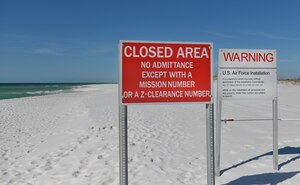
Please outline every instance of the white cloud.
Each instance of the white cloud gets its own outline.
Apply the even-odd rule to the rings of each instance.
[[[113,51],[115,48],[114,46],[107,44],[109,45],[100,45],[92,49],[91,50],[92,53],[104,53]]]
[[[212,35],[224,38],[233,39],[241,39],[238,37],[227,34],[222,33],[218,32],[208,31],[206,32]]]
[[[54,49],[44,48],[36,48],[32,50],[32,53],[37,54],[57,54],[57,51],[53,50]]]
[[[22,53],[41,54],[39,55],[45,54],[49,55],[64,54],[69,54],[69,55],[81,53],[82,54],[98,54],[107,53],[116,50],[116,45],[111,43],[103,43],[95,41],[88,40],[84,40],[68,38],[61,39],[40,37],[32,35],[22,35],[10,33],[4,33],[0,32],[0,52],[9,52]]]
[[[300,56],[292,56],[288,58],[279,58],[277,59],[279,63],[292,63],[299,64],[300,58]]]
[[[273,34],[272,33],[262,32],[251,32],[247,31],[243,33],[246,34],[256,36],[265,38],[270,39],[279,40],[294,41],[300,41],[300,39],[299,38],[287,37],[282,36]]]

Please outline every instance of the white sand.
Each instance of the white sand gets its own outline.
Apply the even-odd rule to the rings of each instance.
[[[118,143],[118,100],[117,85],[97,85],[70,93],[6,100],[0,100],[0,185],[8,184],[57,185],[85,185],[92,184],[99,185],[119,184]],[[199,104],[179,105],[146,105],[129,107],[129,185],[185,185],[206,184],[205,107]],[[296,185],[300,183],[300,122],[279,122],[280,171],[273,171],[272,166],[272,124],[270,120],[261,122],[239,122],[223,125],[222,136],[222,149],[221,168],[224,172],[221,177],[216,177],[216,184],[240,185],[261,184],[273,184]],[[271,109],[272,105],[270,101],[259,101],[255,102],[224,102],[223,118],[271,118],[272,113]],[[300,118],[300,86],[286,85],[280,84],[279,89],[279,118]]]

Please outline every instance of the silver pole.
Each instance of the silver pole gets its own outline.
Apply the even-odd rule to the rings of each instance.
[[[273,117],[272,119],[265,118],[267,119],[224,119],[220,121],[222,122],[226,122],[224,123],[231,122],[235,122],[240,121],[238,122],[246,121],[244,122],[257,121],[273,121]],[[289,119],[282,118],[278,118],[278,121],[300,121],[300,119],[291,119],[287,118]]]
[[[207,185],[215,185],[215,178],[214,171],[215,173],[214,164],[214,117],[213,113],[214,109],[213,104],[206,104],[206,132],[207,140],[206,138],[207,146]]]
[[[217,85],[218,90],[217,94],[217,98],[216,117],[216,151],[215,155],[216,159],[215,170],[215,175],[217,176],[221,176],[220,168],[221,152],[221,132],[222,120],[221,122],[222,114],[222,109],[221,92],[221,71],[219,71]]]
[[[221,147],[221,117],[222,103],[218,98],[217,102],[217,106],[216,125],[216,153],[215,151],[216,158],[216,162],[215,167],[216,171],[215,172],[216,176],[220,176],[220,163]]]
[[[125,105],[119,105],[119,171],[120,185],[128,185],[128,151],[127,146],[128,148],[127,139],[127,106]]]
[[[274,170],[278,170],[278,107],[277,98],[273,100],[273,168]]]

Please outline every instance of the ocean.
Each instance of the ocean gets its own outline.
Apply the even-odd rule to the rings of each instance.
[[[87,84],[77,84],[57,83],[22,83],[18,84],[14,83],[11,84],[7,83],[3,83],[5,84],[0,84],[0,100],[3,99],[22,98],[20,97],[38,96],[51,94],[55,94],[67,92],[71,92],[73,89],[83,85],[89,85]]]

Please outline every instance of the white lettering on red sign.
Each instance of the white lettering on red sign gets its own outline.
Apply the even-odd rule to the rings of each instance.
[[[124,53],[125,57],[144,58],[148,57],[153,58],[169,58],[173,57],[173,51],[171,47],[167,47],[143,46],[138,49],[136,46],[126,46],[124,49]],[[195,47],[179,47],[178,52],[177,50],[176,58],[209,58],[207,48]]]
[[[212,53],[212,47],[210,43],[177,43],[145,42],[123,41],[120,46],[121,58],[120,93],[121,102],[126,104],[133,103],[150,103],[159,102],[163,103],[168,102],[197,102],[210,103],[212,100],[211,91],[212,93],[212,61],[211,57]]]

